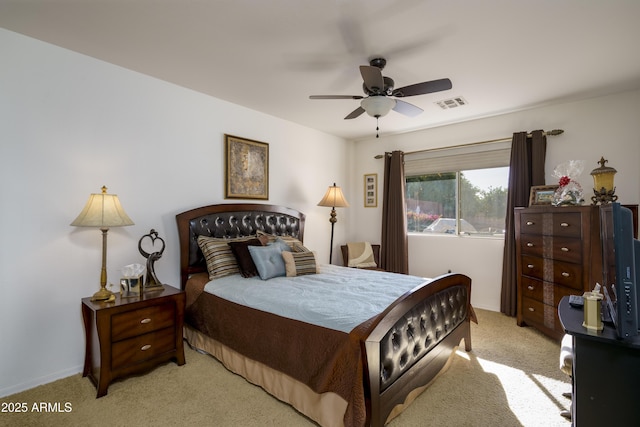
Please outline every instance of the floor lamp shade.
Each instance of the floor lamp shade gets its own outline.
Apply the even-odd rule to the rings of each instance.
[[[332,260],[333,242],[334,230],[334,226],[337,221],[337,214],[335,208],[338,207],[348,207],[349,205],[344,196],[342,192],[341,188],[334,183],[332,187],[331,185],[322,199],[318,204],[318,206],[328,207],[332,208],[330,219],[331,227],[330,254],[330,259],[329,263],[331,264]]]
[[[106,267],[107,239],[107,232],[110,227],[128,226],[134,224],[122,207],[116,194],[107,194],[107,188],[103,185],[101,193],[95,193],[91,194],[86,204],[78,216],[70,225],[81,227],[93,227],[100,228],[102,232],[102,265],[100,283],[100,290],[93,295],[92,301],[110,301],[115,298],[112,292],[106,289],[107,278]]]

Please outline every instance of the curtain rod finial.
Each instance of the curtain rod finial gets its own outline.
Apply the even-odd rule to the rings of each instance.
[[[549,135],[554,136],[559,135],[565,132],[564,131],[563,129],[555,129],[548,132],[546,133]]]

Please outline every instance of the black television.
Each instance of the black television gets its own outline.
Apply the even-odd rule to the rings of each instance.
[[[600,206],[600,225],[603,255],[603,266],[604,292],[611,317],[615,325],[618,337],[624,340],[638,335],[639,321],[640,294],[636,274],[640,273],[640,243],[634,234],[633,216],[631,210],[616,202]]]

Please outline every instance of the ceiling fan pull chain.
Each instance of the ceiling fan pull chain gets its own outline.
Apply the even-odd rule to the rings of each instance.
[[[376,138],[379,138],[379,124],[378,126],[379,121],[379,117],[376,117]]]

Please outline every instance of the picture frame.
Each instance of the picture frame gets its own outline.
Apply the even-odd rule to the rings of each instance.
[[[225,134],[225,199],[257,199],[268,200],[269,196],[269,144],[267,143]]]
[[[551,205],[553,201],[554,194],[559,185],[544,185],[542,186],[532,186],[530,190],[529,206],[540,206]]]
[[[364,207],[377,207],[377,175],[375,172],[370,174],[364,174]]]

